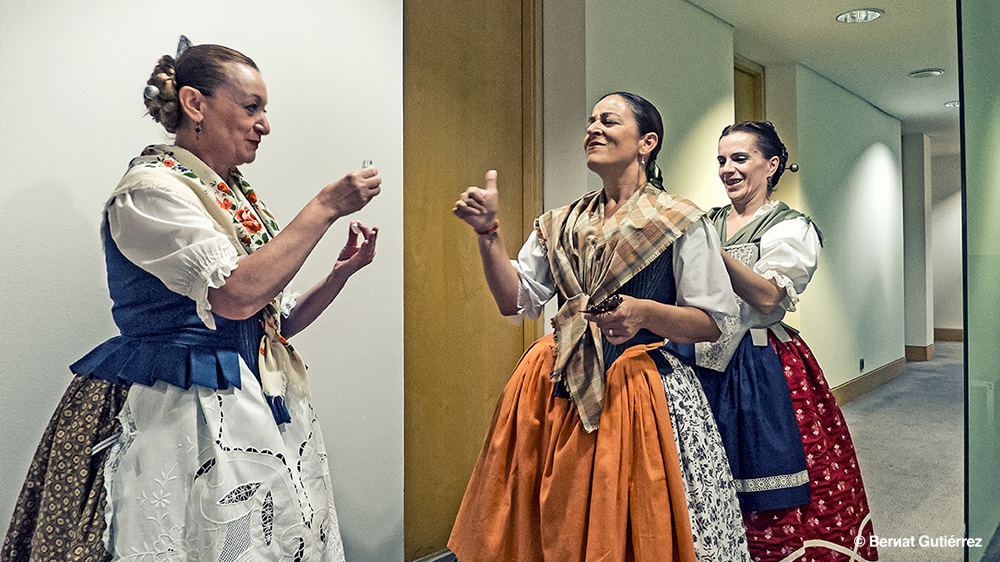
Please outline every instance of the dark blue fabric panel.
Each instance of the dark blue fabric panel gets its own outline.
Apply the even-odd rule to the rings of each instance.
[[[724,373],[703,368],[696,369],[704,391],[713,410],[735,480],[745,480],[796,474],[806,469],[805,454],[788,387],[779,357],[770,345],[759,347],[753,345],[751,335],[746,333]],[[787,508],[807,504],[809,500],[809,484],[755,492],[739,492],[738,496],[743,511],[761,511]]]

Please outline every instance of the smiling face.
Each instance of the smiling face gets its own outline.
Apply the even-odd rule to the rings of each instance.
[[[641,152],[648,153],[651,148],[645,137],[640,137],[631,106],[625,99],[617,95],[612,95],[604,98],[595,105],[586,131],[584,148],[586,153],[588,168],[601,175],[611,170],[623,170],[633,163],[638,164]]]
[[[226,82],[216,89],[213,96],[204,98],[202,129],[199,140],[205,160],[221,177],[226,178],[231,168],[254,160],[262,137],[271,131],[265,113],[267,98],[266,86],[259,73],[248,65],[232,64]]]
[[[738,131],[720,138],[718,148],[719,176],[731,201],[738,202],[749,202],[757,199],[764,200],[768,197],[767,178],[776,171],[780,160],[777,156],[767,159],[758,148],[755,135],[749,133]]]

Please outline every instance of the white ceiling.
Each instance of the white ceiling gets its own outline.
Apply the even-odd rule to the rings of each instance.
[[[824,76],[901,121],[903,134],[922,132],[930,136],[932,154],[957,154],[959,150],[959,109],[944,108],[944,103],[959,98],[956,0],[687,0],[733,26],[735,53],[765,67],[765,80],[767,66],[797,62]],[[885,11],[882,17],[866,24],[843,24],[835,20],[838,14],[858,8],[877,8]],[[941,76],[928,78],[910,78],[909,72],[926,68],[940,68],[946,72]]]

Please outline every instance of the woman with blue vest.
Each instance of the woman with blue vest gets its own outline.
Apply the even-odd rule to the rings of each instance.
[[[271,131],[265,112],[268,92],[255,63],[240,52],[217,45],[190,46],[184,37],[177,57],[161,57],[143,94],[149,114],[176,138],[173,145],[151,145],[136,157],[106,204],[102,227],[113,316],[122,334],[105,342],[70,367],[76,375],[45,432],[32,463],[4,543],[3,560],[195,559],[200,560],[344,560],[321,431],[310,403],[305,366],[287,338],[307,327],[335,298],[349,277],[374,258],[377,230],[356,222],[330,274],[297,298],[283,291],[333,222],[364,207],[381,189],[377,169],[360,169],[323,188],[283,230],[236,167],[253,161],[262,138]]]

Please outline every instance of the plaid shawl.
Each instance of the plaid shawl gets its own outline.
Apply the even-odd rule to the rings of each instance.
[[[631,278],[657,258],[704,213],[689,200],[669,195],[649,182],[634,194],[615,214],[605,220],[603,191],[590,192],[568,206],[548,211],[536,220],[535,228],[544,247],[556,286],[565,301],[553,319],[556,361],[551,380],[564,382],[586,431],[591,432],[598,429],[604,398],[604,367],[600,329],[584,319],[583,314],[591,303],[598,303],[609,297]]]

